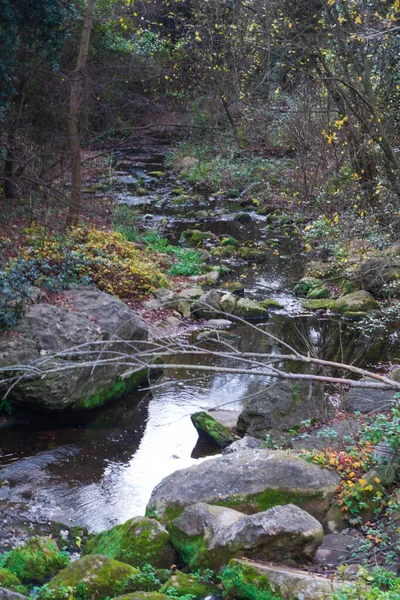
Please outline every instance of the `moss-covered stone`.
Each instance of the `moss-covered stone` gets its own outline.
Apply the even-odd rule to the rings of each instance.
[[[209,231],[210,232],[203,232],[199,230],[195,229],[189,229],[182,232],[180,239],[181,243],[185,243],[192,247],[201,245],[204,240],[212,238],[213,234]]]
[[[285,308],[278,302],[272,299],[266,298],[260,302],[260,306],[266,309],[271,309],[269,308],[276,309],[281,309]]]
[[[239,256],[244,260],[251,262],[262,262],[266,260],[267,254],[265,250],[259,248],[251,247],[241,247],[239,250]]]
[[[231,257],[235,255],[237,250],[237,247],[233,245],[224,245],[226,246],[222,246],[215,248],[212,252],[212,254],[223,258],[227,258]]]
[[[133,374],[129,377],[124,378],[120,378],[106,386],[100,391],[93,395],[82,399],[76,406],[76,410],[91,410],[102,406],[110,400],[116,400],[128,393],[134,391],[147,380],[148,374],[148,370],[144,369]]]
[[[230,281],[232,282],[228,282],[225,284],[225,288],[232,293],[241,294],[244,292],[244,287],[242,283],[235,281]]]
[[[319,287],[321,284],[321,280],[317,278],[313,277],[303,277],[294,288],[294,292],[299,296],[307,296],[310,291],[315,288]]]
[[[368,316],[368,312],[362,311],[347,311],[342,314],[343,318],[343,319],[351,321],[361,321],[367,317]]]
[[[68,564],[69,560],[68,554],[64,552],[60,552],[58,547],[53,539],[45,537],[35,537],[28,540],[23,546],[15,548],[10,552],[6,558],[4,567],[23,582],[30,583],[42,583]]]
[[[367,311],[377,309],[379,305],[372,295],[364,290],[360,290],[339,297],[337,300],[333,300],[329,306],[330,310],[340,313]]]
[[[255,318],[267,319],[269,315],[266,309],[262,307],[259,303],[247,298],[242,298],[238,300],[234,313],[234,315],[245,319],[257,319]]]
[[[12,573],[8,570],[0,567],[0,586],[9,590],[14,591],[18,593],[27,595],[27,589],[22,584],[20,580]]]
[[[176,560],[175,552],[170,542],[170,536],[164,527],[154,519],[143,517],[136,517],[107,531],[102,532],[91,537],[84,548],[84,554],[101,554],[113,559],[138,567],[149,564],[159,568],[169,568]]]
[[[177,572],[164,584],[159,593],[167,593],[171,594],[172,589],[173,597],[180,597],[190,595],[196,599],[200,600],[209,596],[215,596],[219,589],[214,585],[202,582],[200,577],[195,577],[192,575],[185,574],[181,572]]]
[[[308,292],[307,297],[310,299],[318,299],[329,298],[331,294],[330,293],[329,289],[325,286],[320,286],[318,287],[313,288]]]
[[[302,307],[308,310],[324,310],[328,309],[332,300],[328,298],[329,299],[307,299],[309,298],[302,300],[301,303]]]
[[[232,246],[237,248],[240,246],[239,241],[232,237],[227,237],[222,239],[221,244],[222,247],[228,246]]]
[[[191,421],[198,432],[200,437],[212,441],[222,448],[224,448],[236,440],[228,428],[221,423],[217,421],[205,411],[194,413],[191,417]]]
[[[224,600],[281,600],[281,597],[272,592],[268,579],[265,575],[261,575],[252,567],[243,564],[233,559],[222,573],[221,581],[223,590],[223,596]]]
[[[55,596],[67,586],[76,590],[77,586],[85,586],[86,595],[93,600],[103,600],[108,597],[112,598],[116,596],[134,591],[136,591],[135,577],[139,575],[139,570],[125,563],[113,560],[107,557],[99,555],[90,555],[82,558],[72,563],[55,576],[48,584],[48,589],[52,590]]]

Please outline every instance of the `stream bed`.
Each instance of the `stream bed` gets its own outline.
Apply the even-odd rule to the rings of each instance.
[[[197,435],[189,416],[196,411],[217,408],[239,412],[246,399],[263,391],[270,381],[268,377],[180,370],[167,372],[152,388],[133,393],[116,403],[89,414],[52,415],[18,414],[0,426],[0,479],[10,482],[27,504],[27,517],[33,520],[50,519],[71,525],[78,524],[96,532],[143,514],[153,488],[161,479],[177,469],[185,468],[215,453],[215,448],[197,444]],[[337,319],[305,313],[292,291],[295,282],[301,278],[306,260],[295,237],[268,231],[266,218],[252,213],[250,222],[239,224],[216,198],[196,202],[196,210],[206,209],[210,215],[199,222],[201,230],[232,236],[239,240],[275,240],[280,254],[271,252],[267,261],[257,265],[245,263],[231,265],[233,272],[229,277],[243,283],[246,297],[259,300],[268,297],[278,301],[285,308],[271,312],[270,318],[255,331],[240,325],[231,330],[238,346],[242,351],[279,352],[279,347],[262,334],[267,331],[299,350],[332,360],[341,360],[372,368],[378,363],[389,361],[398,353],[399,341],[396,335],[369,337]],[[145,151],[134,149],[121,155],[115,185],[117,201],[141,208],[144,215],[143,221],[149,229],[157,228],[175,244],[182,232],[197,221],[185,217],[183,207],[169,202],[178,183],[174,178],[152,176],[152,172],[164,170],[164,147]],[[216,357],[213,364],[229,366],[228,360]],[[136,195],[138,180],[148,193]],[[174,362],[190,363],[192,359],[175,357]],[[7,487],[0,490],[0,502]],[[13,501],[8,492],[7,502]]]

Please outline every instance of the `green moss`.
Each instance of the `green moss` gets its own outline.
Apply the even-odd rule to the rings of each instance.
[[[208,553],[204,539],[202,536],[192,536],[190,537],[185,534],[179,529],[175,527],[172,522],[169,528],[172,543],[183,562],[193,569],[201,567],[209,567],[208,558]]]
[[[148,374],[148,370],[142,370],[137,372],[125,379],[120,378],[111,384],[105,387],[99,392],[85,399],[75,406],[76,409],[90,410],[104,405],[108,401],[112,399],[117,399],[129,392],[136,390],[147,378]]]
[[[170,600],[166,595],[156,592],[139,591],[132,594],[122,595],[114,600]]]
[[[265,299],[260,302],[260,306],[261,306],[266,309],[273,308],[279,309],[283,309],[285,307],[278,302],[272,299]]]
[[[239,250],[239,256],[244,260],[254,262],[263,262],[266,258],[266,252],[257,248],[245,247],[241,247]]]
[[[179,598],[183,596],[190,595],[200,600],[209,596],[215,596],[218,591],[217,587],[209,583],[202,583],[197,577],[179,572],[176,572],[165,584],[160,590],[160,593],[170,594],[173,589],[173,596]]]
[[[9,590],[14,591],[21,594],[27,595],[28,593],[27,589],[23,586],[20,580],[13,574],[8,570],[0,567],[0,586]]]
[[[310,299],[320,299],[329,298],[331,294],[330,293],[329,289],[325,286],[322,286],[311,289],[306,296]]]
[[[194,413],[191,417],[192,422],[199,434],[199,436],[215,442],[219,446],[223,448],[235,441],[235,438],[227,427],[217,421],[206,412],[202,411],[203,412]]]
[[[302,494],[290,493],[278,490],[269,489],[254,495],[240,495],[232,496],[227,500],[212,502],[215,504],[228,507],[248,514],[253,514],[258,512],[262,512],[278,505],[282,505],[291,503],[303,508],[310,505],[314,499],[317,500],[322,498],[322,492],[316,492],[312,493],[311,491]]]
[[[301,301],[302,307],[306,309],[314,310],[323,309],[327,309],[329,308],[332,301],[331,299],[306,299]]]
[[[232,560],[222,573],[222,578],[223,596],[224,600],[281,600],[281,597],[272,591],[267,577],[259,574],[254,568],[242,564],[235,560]]]
[[[86,596],[92,600],[103,600],[108,597],[112,598],[119,595],[135,591],[137,583],[137,577],[141,571],[131,566],[121,562],[110,559],[104,556],[96,555],[86,556],[71,564],[55,576],[49,583],[47,587],[55,596],[67,587],[76,591],[83,583],[86,587]],[[76,592],[73,592],[73,597],[77,598]]]
[[[239,241],[232,237],[222,238],[221,245],[223,247],[228,246],[239,247]]]
[[[162,568],[169,568],[175,561],[175,554],[169,540],[169,533],[158,523],[152,519],[141,517],[137,517],[113,528],[91,537],[84,548],[84,554],[100,554],[126,563],[136,567],[142,567],[148,564]]]
[[[299,296],[307,296],[310,291],[311,290],[320,286],[321,284],[321,280],[317,278],[311,277],[303,277],[299,282],[294,288],[294,292]]]
[[[68,554],[59,551],[57,544],[50,538],[40,537],[36,537],[28,540],[23,546],[15,548],[7,555],[4,565],[8,570],[23,582],[32,583],[42,583],[68,564],[69,560]]]

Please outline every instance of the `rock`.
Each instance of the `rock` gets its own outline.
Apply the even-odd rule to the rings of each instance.
[[[0,588],[0,600],[29,600],[29,597],[8,589],[1,587]]]
[[[373,412],[382,412],[390,409],[393,403],[394,391],[392,390],[385,390],[370,388],[351,388],[344,396],[343,406],[346,411],[352,413],[359,412],[364,413]],[[361,379],[362,382],[377,382],[372,378],[366,378]]]
[[[232,237],[226,237],[222,239],[221,244],[222,247],[228,246],[232,246],[236,248],[237,248],[240,246],[239,241]]]
[[[292,429],[297,426],[305,419],[320,418],[326,417],[328,413],[328,406],[321,386],[313,382],[297,382],[293,384],[284,381],[280,381],[271,385],[264,393],[251,398],[239,417],[237,426],[240,433],[249,435],[262,440],[273,431],[282,431]]]
[[[363,477],[368,483],[374,483],[380,482],[384,488],[388,488],[396,481],[397,477],[396,469],[393,465],[390,464],[386,465],[378,465],[373,468],[366,473]]]
[[[28,287],[27,294],[28,298],[31,303],[36,304],[42,302],[43,298],[43,294],[42,290],[38,287],[31,285]]]
[[[282,309],[285,307],[278,302],[272,299],[266,298],[260,302],[260,306],[261,306],[266,309]]]
[[[168,307],[173,304],[175,297],[175,295],[173,291],[166,289],[162,288],[158,289],[153,292],[153,296],[162,303],[163,306]]]
[[[137,590],[134,580],[135,576],[140,574],[139,570],[125,563],[120,562],[101,555],[88,555],[72,563],[55,576],[48,584],[48,588],[56,594],[63,588],[70,587],[76,590],[76,586],[84,584],[86,589],[86,596],[94,600],[103,600],[108,597],[111,598]]]
[[[320,299],[327,298],[331,296],[330,291],[326,286],[321,286],[312,289],[308,292],[307,297],[310,299]]]
[[[235,316],[245,319],[268,319],[268,314],[267,310],[258,303],[250,299],[244,298],[240,298],[237,303],[234,315]]]
[[[193,316],[208,319],[217,318],[221,316],[221,310],[219,302],[220,300],[220,293],[216,290],[210,290],[202,295],[201,297],[192,304],[191,311]]]
[[[299,296],[307,296],[309,292],[313,289],[318,288],[321,284],[321,280],[317,278],[313,277],[303,277],[294,288],[295,294]]]
[[[220,304],[221,310],[225,313],[229,314],[233,314],[236,308],[237,301],[235,297],[231,293],[227,293],[222,296],[220,300]]]
[[[239,250],[239,254],[240,258],[249,262],[253,262],[258,263],[265,261],[267,257],[267,252],[263,249],[256,247],[241,247]]]
[[[236,427],[237,421],[240,411],[234,410],[212,409],[208,413],[217,421],[230,429]]]
[[[22,584],[20,580],[13,574],[8,570],[0,567],[0,590],[4,588],[8,590],[16,592],[20,594],[27,594],[28,592],[26,588]],[[0,599],[1,597],[1,591],[0,593]]]
[[[232,454],[244,451],[251,449],[261,448],[264,442],[251,436],[247,435],[241,439],[234,442],[229,446],[223,450],[223,455]]]
[[[329,534],[330,533],[340,532],[347,528],[349,524],[346,515],[341,508],[335,501],[329,509],[323,522],[324,531]]]
[[[191,302],[187,301],[179,301],[176,306],[177,309],[180,314],[185,318],[190,318],[191,316]]]
[[[156,514],[166,521],[170,521],[181,513],[184,507],[199,502],[228,506],[249,514],[260,512],[276,505],[291,503],[301,507],[321,521],[329,507],[330,500],[334,497],[340,478],[335,472],[323,469],[316,465],[282,451],[255,449],[211,459],[174,473],[163,479],[153,491],[146,510],[150,514]]]
[[[379,463],[388,463],[398,468],[400,465],[400,452],[398,448],[395,449],[390,447],[387,443],[381,442],[374,447],[374,451],[373,456],[375,460]]]
[[[296,569],[272,565],[263,565],[250,561],[245,561],[233,559],[222,573],[222,586],[224,590],[224,600],[247,600],[269,598],[274,594],[273,598],[283,598],[293,600],[315,600],[324,599],[334,592],[341,590],[344,586],[351,584],[334,581],[317,575]],[[265,597],[259,594],[265,592]]]
[[[212,416],[205,412],[198,412],[191,415],[191,420],[198,433],[200,438],[208,441],[212,441],[222,448],[223,448],[234,442],[235,438],[227,427],[216,421]]]
[[[206,232],[201,231],[196,229],[192,230],[193,229],[187,229],[189,230],[184,230],[181,234],[180,238],[180,242],[188,245],[192,247],[200,246],[205,240],[209,239],[214,237],[210,231]]]
[[[349,558],[353,549],[359,546],[360,540],[350,535],[330,533],[332,534],[326,534],[321,545],[318,549],[314,557],[312,563],[320,565],[337,565],[345,563]]]
[[[335,422],[329,425],[320,427],[312,430],[309,434],[303,434],[292,440],[292,448],[298,450],[323,450],[328,446],[340,450],[346,445],[345,437],[349,443],[359,432],[361,428],[360,422],[356,419],[352,418],[348,418],[345,420]]]
[[[32,583],[43,584],[45,580],[53,576],[58,570],[62,569],[68,564],[69,560],[68,554],[60,552],[55,541],[47,537],[33,537],[26,541],[22,546],[14,548],[6,557],[4,563],[4,567],[24,583]]]
[[[372,310],[378,308],[378,303],[372,296],[370,293],[364,290],[360,290],[341,296],[336,300],[331,301],[329,308],[334,312],[344,313],[345,312],[360,312]]]
[[[218,589],[215,585],[208,583],[202,583],[199,577],[197,577],[177,571],[164,585],[160,590],[160,593],[168,593],[171,598],[171,588],[173,591],[173,598],[177,598],[190,596],[194,600],[201,600],[208,597],[215,597],[218,593]]]
[[[176,562],[176,556],[173,548],[170,543],[169,534],[165,528],[154,519],[143,517],[135,517],[120,525],[91,537],[84,547],[84,554],[100,554],[136,567],[140,567],[149,564],[157,568],[168,568]]]
[[[192,301],[199,299],[204,293],[204,290],[199,286],[195,287],[185,288],[176,294],[176,296],[179,300],[183,300]]]
[[[257,514],[247,515],[231,509],[200,503],[186,508],[170,526],[172,542],[191,569],[210,568],[217,570],[223,565],[228,563],[231,558],[244,556],[261,560],[286,561],[295,558],[308,560],[313,557],[323,538],[322,526],[316,519],[298,507],[291,504],[273,507]]]
[[[232,322],[226,319],[210,319],[207,323],[206,325],[215,329],[228,329],[232,328],[233,324]]]
[[[343,319],[346,320],[358,322],[361,321],[367,317],[368,317],[368,312],[362,311],[356,311],[358,312],[352,311],[347,311],[342,314]]]
[[[203,284],[210,286],[217,285],[220,279],[220,273],[216,271],[211,271],[203,275],[199,276],[198,281]]]
[[[332,299],[327,298],[329,299],[318,299],[314,300],[306,299],[301,300],[301,304],[304,309],[309,310],[324,310],[328,309],[332,301]]]
[[[232,257],[236,254],[237,250],[237,247],[232,245],[228,245],[224,246],[218,247],[212,250],[212,254],[218,257],[224,258],[228,258]]]
[[[332,263],[320,261],[310,261],[306,267],[306,276],[317,278],[324,278],[330,275],[335,269],[335,265]]]
[[[400,262],[399,257],[393,256],[385,256],[381,257],[377,256],[366,260],[360,264],[359,275],[361,283],[364,289],[377,296],[387,293],[390,288],[391,284],[396,283],[400,276]]]
[[[46,367],[75,367],[70,369],[56,371],[43,378],[39,375],[23,381],[14,387],[8,398],[14,403],[29,406],[37,410],[53,411],[72,410],[88,410],[101,406],[109,400],[117,398],[137,387],[145,379],[146,371],[139,371],[124,379],[124,374],[128,371],[128,367],[121,365],[104,365],[93,367],[79,367],[79,363],[98,356],[100,350],[132,352],[131,344],[119,341],[144,341],[148,339],[148,331],[132,310],[120,300],[110,295],[91,288],[77,288],[66,292],[67,306],[58,306],[47,304],[30,305],[25,316],[12,332],[7,332],[0,335],[0,361],[1,365],[31,364],[48,355]],[[70,349],[86,343],[85,350],[96,351],[95,354],[79,356],[78,352],[71,354]],[[58,353],[57,359],[50,357]]]
[[[239,212],[235,215],[234,220],[239,222],[240,223],[245,223],[250,222],[253,220],[250,214],[246,212]]]
[[[231,282],[227,282],[225,285],[226,289],[232,293],[235,294],[239,295],[243,295],[244,291],[244,286],[239,282],[233,281]]]

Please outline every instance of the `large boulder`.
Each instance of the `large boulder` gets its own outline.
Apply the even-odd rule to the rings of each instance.
[[[14,548],[11,552],[7,554],[3,566],[22,582],[41,584],[67,565],[69,561],[68,553],[60,552],[58,547],[53,539],[46,537],[33,537],[26,541],[24,545]]]
[[[69,588],[76,592],[77,586],[85,586],[86,597],[96,600],[103,600],[108,597],[110,598],[137,590],[136,586],[135,577],[140,573],[139,570],[125,563],[120,562],[101,555],[90,555],[82,558],[72,563],[55,576],[48,584],[48,589],[54,592],[55,597],[62,589]]]
[[[219,303],[221,295],[217,290],[210,290],[202,295],[202,296],[191,305],[191,311],[193,316],[201,318],[210,319],[221,317],[223,313]]]
[[[251,558],[281,562],[293,559],[311,560],[323,538],[323,530],[321,524],[313,517],[297,506],[290,504],[282,506],[276,506],[260,513],[248,515],[226,508],[199,503],[185,509],[177,519],[170,526],[173,543],[181,550],[182,556],[192,569],[208,567],[216,570],[233,558],[245,556]]]
[[[210,459],[185,469],[179,470],[163,479],[153,491],[146,510],[149,515],[155,514],[167,521],[171,521],[179,515],[186,506],[200,502],[231,507],[248,514],[261,512],[276,505],[291,503],[301,507],[319,520],[323,518],[336,491],[340,478],[335,472],[327,470],[285,452],[266,449],[254,449]]]
[[[237,303],[236,307],[233,315],[244,319],[267,319],[269,315],[267,310],[261,306],[258,302],[247,298],[240,298]]]
[[[321,386],[312,382],[297,382],[293,384],[283,381],[271,385],[263,394],[251,398],[239,417],[237,427],[239,432],[263,440],[272,432],[274,435],[279,431],[289,430],[299,425],[302,420],[316,418],[320,419],[326,417],[328,412],[328,406]]]
[[[379,306],[377,302],[370,293],[364,290],[361,290],[340,296],[337,300],[332,300],[329,305],[329,309],[336,313],[355,312],[364,312],[378,308]]]
[[[86,366],[85,361],[109,358],[109,352],[121,352],[132,353],[135,342],[139,342],[138,349],[144,348],[142,342],[148,339],[148,331],[131,309],[120,300],[110,295],[91,288],[78,288],[66,292],[64,305],[58,306],[43,303],[30,306],[25,316],[15,329],[0,336],[0,363],[5,366],[24,365],[33,365],[55,370],[43,378],[40,373],[23,379],[12,390],[8,398],[14,403],[28,405],[36,410],[55,411],[92,409],[137,387],[145,376],[145,370],[138,371],[127,377],[123,377],[130,369],[125,365],[114,364]]]
[[[6,588],[0,587],[0,600],[29,600],[29,597],[16,592]]]
[[[169,538],[169,534],[163,526],[154,519],[143,517],[135,517],[125,523],[91,537],[84,548],[84,554],[100,554],[136,567],[141,567],[148,564],[158,568],[168,568],[176,562],[176,555]]]
[[[344,401],[344,409],[348,412],[353,413],[358,412],[365,413],[386,411],[390,409],[394,401],[394,390],[386,390],[370,388],[366,387],[367,388],[352,388],[345,394]],[[371,382],[377,382],[372,378],[366,378],[359,380],[366,383]]]
[[[400,275],[400,260],[399,256],[378,256],[366,260],[360,264],[359,275],[360,281],[364,289],[373,294],[379,296],[383,294],[388,293],[392,286],[398,282]]]
[[[254,562],[233,559],[222,573],[223,600],[261,600],[265,598],[272,600],[278,600],[282,598],[293,600],[314,600],[327,598],[334,592],[341,590],[346,585],[351,586],[352,584],[333,581],[328,578],[319,576],[314,573],[310,574],[303,570],[273,565],[264,565]]]

